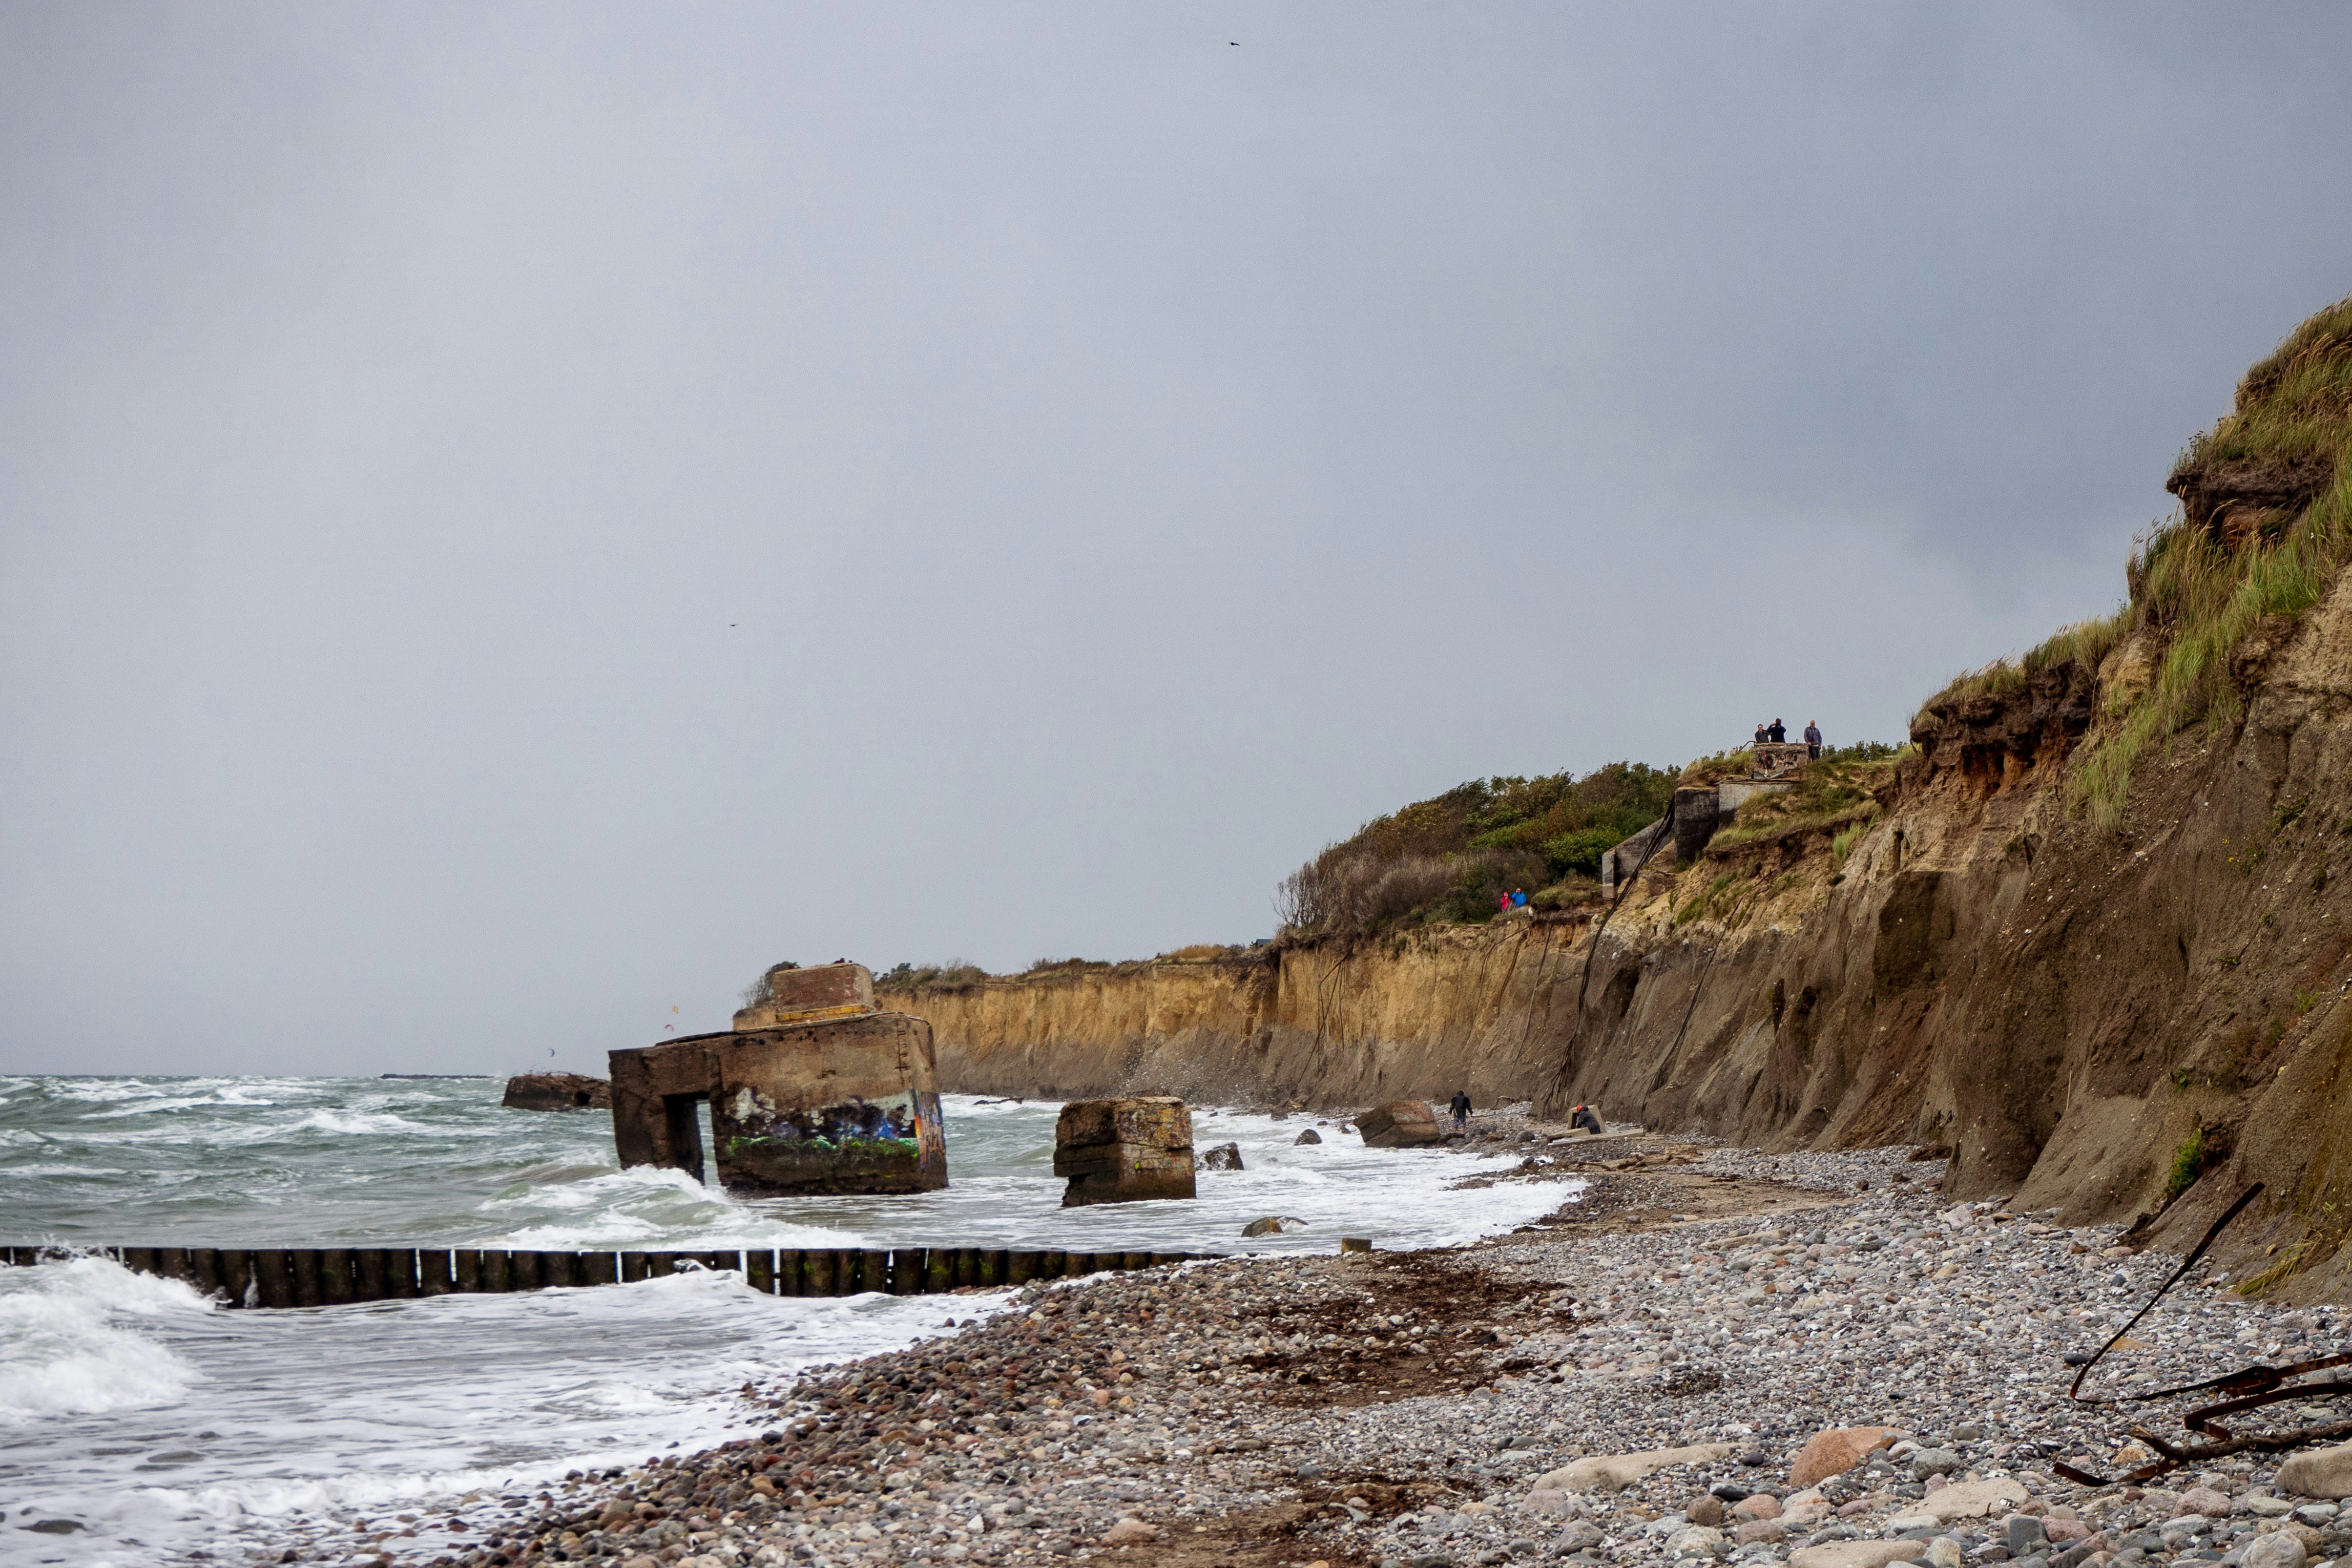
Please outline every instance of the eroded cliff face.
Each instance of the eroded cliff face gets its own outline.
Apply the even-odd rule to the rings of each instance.
[[[1255,956],[887,995],[883,1006],[919,1013],[935,1027],[943,1085],[957,1091],[1068,1096],[1134,1092],[1340,1110],[1466,1088],[1477,1103],[1531,1098],[1552,1113],[1590,1100],[1610,1116],[1780,1148],[1917,1143],[1952,1145],[1951,1191],[2063,1208],[2070,1220],[2145,1217],[2156,1239],[2191,1238],[2252,1180],[2269,1186],[2223,1249],[2242,1273],[2284,1266],[2290,1294],[2340,1289],[2352,1252],[2336,1250],[2352,1223],[2352,576],[2294,628],[2232,668],[2244,701],[2240,718],[2154,745],[2140,758],[2119,829],[2098,829],[2067,800],[2067,761],[2103,720],[2106,695],[2142,676],[2145,651],[2126,642],[2095,672],[2067,664],[2035,674],[2018,690],[1927,712],[1874,820],[1833,865],[1828,829],[1644,871],[1603,926],[1527,920],[1271,950]],[[2168,1203],[2176,1158],[2197,1180]]]
[[[1069,1097],[1171,1092],[1201,1102],[1355,1109],[1386,1098],[1442,1096],[1465,1086],[1480,1103],[1529,1098],[1548,1085],[1557,1068],[1533,1026],[1529,999],[1555,990],[1573,927],[1519,920],[1496,927],[1441,927],[1387,941],[1270,949],[1246,957],[1127,966],[1122,970],[996,979],[971,986],[885,992],[881,1005],[928,1018],[938,1038],[942,1084],[951,1092]]]

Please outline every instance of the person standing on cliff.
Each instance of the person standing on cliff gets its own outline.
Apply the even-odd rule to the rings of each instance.
[[[1759,746],[1768,743],[1768,727],[1763,721],[1759,721],[1755,729],[1754,744]]]
[[[1457,1090],[1449,1103],[1454,1130],[1458,1133],[1465,1131],[1467,1117],[1471,1110],[1471,1103],[1465,1092]]]
[[[1809,750],[1809,759],[1818,759],[1822,753],[1823,738],[1816,720],[1810,720],[1803,732],[1803,737]]]
[[[1786,727],[1777,716],[1767,728],[1767,741],[1771,744],[1783,744],[1786,740]]]

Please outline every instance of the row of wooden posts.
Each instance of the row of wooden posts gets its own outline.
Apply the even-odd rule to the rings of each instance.
[[[677,1252],[373,1249],[205,1249],[0,1247],[0,1264],[27,1266],[72,1255],[102,1254],[136,1271],[181,1280],[234,1307],[297,1308],[467,1293],[498,1293],[640,1281],[698,1269],[740,1271],[751,1290],[784,1296],[843,1296],[869,1291],[909,1295],[1142,1269],[1190,1260],[1196,1254],[1171,1252],[1067,1252],[971,1249],[772,1249]]]

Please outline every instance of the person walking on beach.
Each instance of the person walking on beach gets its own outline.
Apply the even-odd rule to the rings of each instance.
[[[1808,748],[1809,759],[1818,759],[1822,753],[1823,739],[1816,720],[1810,720],[1802,734]]]
[[[1454,1131],[1460,1133],[1466,1130],[1466,1119],[1471,1110],[1471,1103],[1465,1092],[1457,1090],[1449,1103]]]

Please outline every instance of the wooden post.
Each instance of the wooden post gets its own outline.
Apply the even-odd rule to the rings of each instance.
[[[863,1256],[863,1270],[860,1281],[861,1291],[866,1292],[887,1292],[890,1287],[888,1252],[881,1250],[865,1249]]]
[[[953,1290],[957,1284],[958,1260],[960,1253],[968,1257],[968,1249],[930,1249],[926,1256],[925,1288],[929,1293],[941,1293]]]
[[[287,1249],[268,1249],[249,1254],[256,1287],[253,1297],[260,1307],[276,1309],[291,1308],[295,1303],[291,1258]]]
[[[122,1249],[121,1261],[126,1269],[135,1272],[152,1275],[158,1271],[156,1266],[156,1249],[148,1248],[126,1248]]]
[[[972,1283],[986,1288],[1000,1288],[1007,1282],[1009,1252],[1000,1249],[980,1251],[977,1256],[976,1274]]]
[[[194,1277],[188,1249],[175,1248],[157,1249],[156,1272],[163,1277],[193,1283]]]
[[[574,1282],[572,1276],[573,1253],[548,1251],[534,1254],[540,1272],[540,1289],[569,1288]]]
[[[402,1300],[414,1299],[418,1295],[417,1255],[415,1249],[387,1249],[385,1257],[386,1289],[390,1298]]]
[[[509,1253],[501,1249],[485,1249],[478,1252],[480,1289],[484,1293],[506,1293],[511,1291]]]
[[[434,1297],[453,1293],[456,1290],[453,1254],[448,1249],[419,1249],[417,1256],[418,1286],[420,1296]]]
[[[772,1250],[747,1249],[743,1256],[746,1284],[755,1292],[773,1295],[775,1291],[776,1253]]]
[[[460,1293],[478,1293],[483,1291],[482,1270],[483,1253],[478,1249],[458,1249],[452,1252],[452,1278],[454,1290]]]
[[[582,1286],[614,1283],[618,1281],[618,1255],[609,1251],[588,1251],[576,1254],[573,1268],[574,1281]]]
[[[542,1254],[526,1250],[514,1250],[508,1253],[509,1288],[510,1291],[520,1292],[540,1289],[542,1282]]]
[[[837,1293],[837,1253],[830,1249],[803,1249],[801,1256],[803,1288],[800,1294],[814,1297],[828,1297]]]
[[[291,1284],[294,1304],[306,1309],[325,1304],[320,1271],[320,1254],[315,1249],[300,1249],[290,1254],[292,1268]]]
[[[1132,1271],[1149,1269],[1152,1266],[1151,1255],[1147,1252],[1129,1252],[1124,1255],[1121,1267],[1126,1270]]]
[[[1188,1255],[1181,1252],[1156,1252],[1150,1255],[1153,1266],[1162,1266],[1188,1260]]]
[[[1006,1267],[1003,1283],[1009,1286],[1020,1286],[1040,1276],[1041,1255],[1034,1251],[1015,1249],[1006,1252]]]
[[[676,1271],[677,1254],[665,1252],[646,1253],[646,1278],[667,1277]]]
[[[248,1305],[248,1289],[254,1284],[249,1254],[241,1249],[221,1249],[218,1253],[222,1291],[231,1308],[241,1309]]]
[[[890,1255],[890,1290],[894,1295],[921,1294],[925,1287],[928,1253],[924,1249],[897,1249]]]
[[[1056,1279],[1064,1277],[1067,1270],[1068,1256],[1065,1251],[1048,1250],[1038,1253],[1035,1268],[1035,1277],[1043,1279]]]
[[[320,1301],[322,1305],[347,1304],[354,1299],[353,1254],[350,1249],[326,1249],[319,1253],[318,1270]]]
[[[208,1297],[224,1293],[225,1290],[219,1253],[214,1249],[190,1249],[188,1254],[191,1282],[200,1293]]]
[[[775,1256],[775,1270],[774,1286],[775,1293],[782,1296],[796,1296],[802,1294],[802,1278],[801,1249],[779,1249]]]
[[[638,1251],[627,1251],[621,1254],[621,1271],[623,1282],[637,1282],[648,1277],[649,1268],[649,1254]]]

